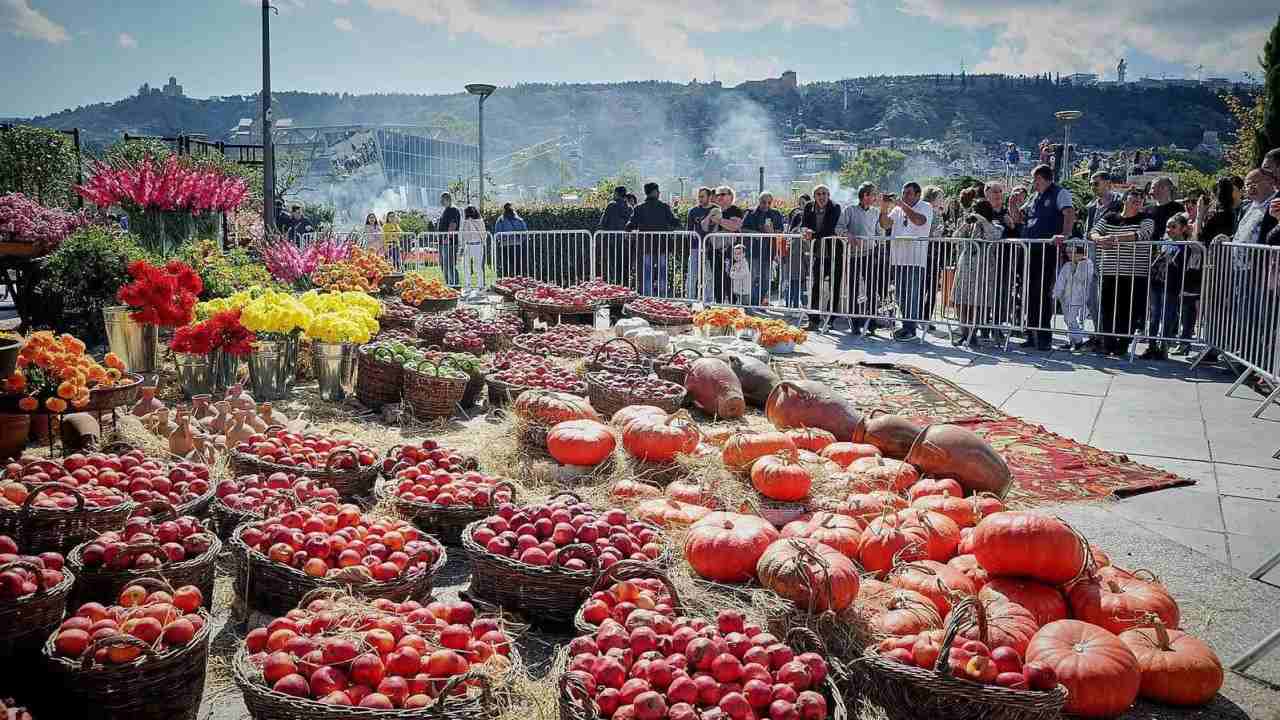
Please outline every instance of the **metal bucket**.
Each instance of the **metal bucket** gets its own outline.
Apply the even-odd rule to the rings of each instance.
[[[259,340],[254,345],[254,349],[248,357],[249,375],[254,397],[260,401],[284,399],[288,396],[294,375],[296,363],[296,344],[291,351],[288,341],[275,341]]]
[[[220,391],[229,388],[238,378],[241,358],[221,350],[215,350],[209,357],[211,365],[213,389]]]
[[[196,395],[211,395],[214,387],[214,367],[211,356],[201,355],[190,353],[175,353],[175,361],[176,371],[179,387],[185,398],[190,399]]]
[[[140,373],[150,373],[157,372],[160,366],[161,352],[158,329],[155,325],[137,323],[129,316],[131,311],[127,306],[111,306],[103,309],[103,315],[110,351],[116,354],[125,364],[128,370]]]
[[[312,354],[314,369],[318,384],[321,399],[327,402],[342,402],[354,391],[357,364],[356,357],[356,345],[352,343],[329,343],[313,342],[312,347]]]

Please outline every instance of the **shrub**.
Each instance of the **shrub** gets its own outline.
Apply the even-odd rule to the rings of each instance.
[[[36,287],[34,323],[39,327],[47,327],[75,335],[91,346],[101,343],[105,338],[102,308],[118,304],[116,295],[121,286],[129,282],[128,263],[138,259],[151,259],[134,237],[126,233],[98,226],[90,226],[72,234],[44,261],[43,276]]]
[[[191,266],[199,275],[205,288],[199,299],[204,300],[221,297],[227,297],[253,286],[274,287],[272,276],[260,259],[254,257],[243,248],[221,250],[217,241],[199,240],[183,245],[176,256]]]

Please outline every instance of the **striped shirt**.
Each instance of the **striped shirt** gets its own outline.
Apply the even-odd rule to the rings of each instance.
[[[1140,215],[1127,219],[1117,212],[1105,214],[1092,231],[1102,235],[1115,235],[1136,233],[1136,243],[1124,239],[1114,248],[1098,247],[1099,270],[1102,275],[1144,277],[1148,275],[1152,257],[1150,242],[1154,228],[1154,221],[1148,215]]]

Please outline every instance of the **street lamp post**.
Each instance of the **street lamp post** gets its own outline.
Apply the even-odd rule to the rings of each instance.
[[[496,86],[489,84],[472,83],[464,86],[468,93],[478,96],[478,112],[479,118],[478,122],[479,128],[478,136],[479,144],[478,148],[479,170],[479,194],[478,209],[483,217],[484,185],[484,121],[483,108],[485,100],[496,90]]]
[[[1066,171],[1066,175],[1058,174],[1064,181],[1070,178],[1070,139],[1069,132],[1071,123],[1080,120],[1084,113],[1078,110],[1064,110],[1055,113],[1055,117],[1064,123],[1063,167]]]
[[[269,0],[262,0],[262,50],[263,70],[262,95],[263,170],[264,196],[263,216],[264,234],[271,232],[275,226],[274,202],[275,198],[274,189],[275,173],[272,134],[271,89],[270,54],[270,13],[276,10],[270,4]]]

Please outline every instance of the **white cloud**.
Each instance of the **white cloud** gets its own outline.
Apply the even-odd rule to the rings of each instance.
[[[332,4],[340,6],[346,6],[350,4],[350,0],[332,0]]]
[[[651,0],[645,4],[627,0],[548,0],[539,4],[515,0],[367,0],[373,9],[396,12],[429,26],[438,26],[455,35],[474,35],[494,44],[517,48],[537,48],[602,37],[617,41],[617,46],[633,48],[653,63],[654,74],[677,80],[718,78],[727,83],[782,71],[776,59],[746,55],[735,57],[711,56],[698,45],[700,35],[780,25],[790,28],[819,28],[825,30],[847,27],[858,20],[854,0],[809,0],[800,13],[794,0],[766,0],[753,4],[749,24],[744,26],[740,3],[724,0],[689,2],[681,0]]]
[[[350,19],[343,17],[338,17],[333,20],[333,24],[336,29],[343,32],[352,32],[356,29]]]
[[[137,48],[138,44],[134,36],[128,33],[119,33],[117,40],[119,47],[127,49],[132,49]]]
[[[69,40],[69,34],[63,26],[51,20],[39,11],[31,7],[28,0],[0,0],[0,27],[4,27],[8,33],[20,38],[33,39],[58,45]]]
[[[1118,59],[1137,50],[1165,62],[1184,64],[1192,74],[1194,66],[1204,64],[1206,73],[1231,73],[1253,68],[1264,40],[1276,20],[1274,0],[1233,0],[1227,5],[1199,0],[1167,0],[1159,5],[1105,0],[1074,0],[1069,3],[1028,3],[1017,0],[968,0],[962,4],[943,0],[900,0],[902,12],[939,23],[974,30],[984,29],[994,32],[994,44],[976,68],[979,72],[1040,73],[1047,71],[1087,71],[1103,73],[1112,80]],[[1142,70],[1131,67],[1131,77]]]

